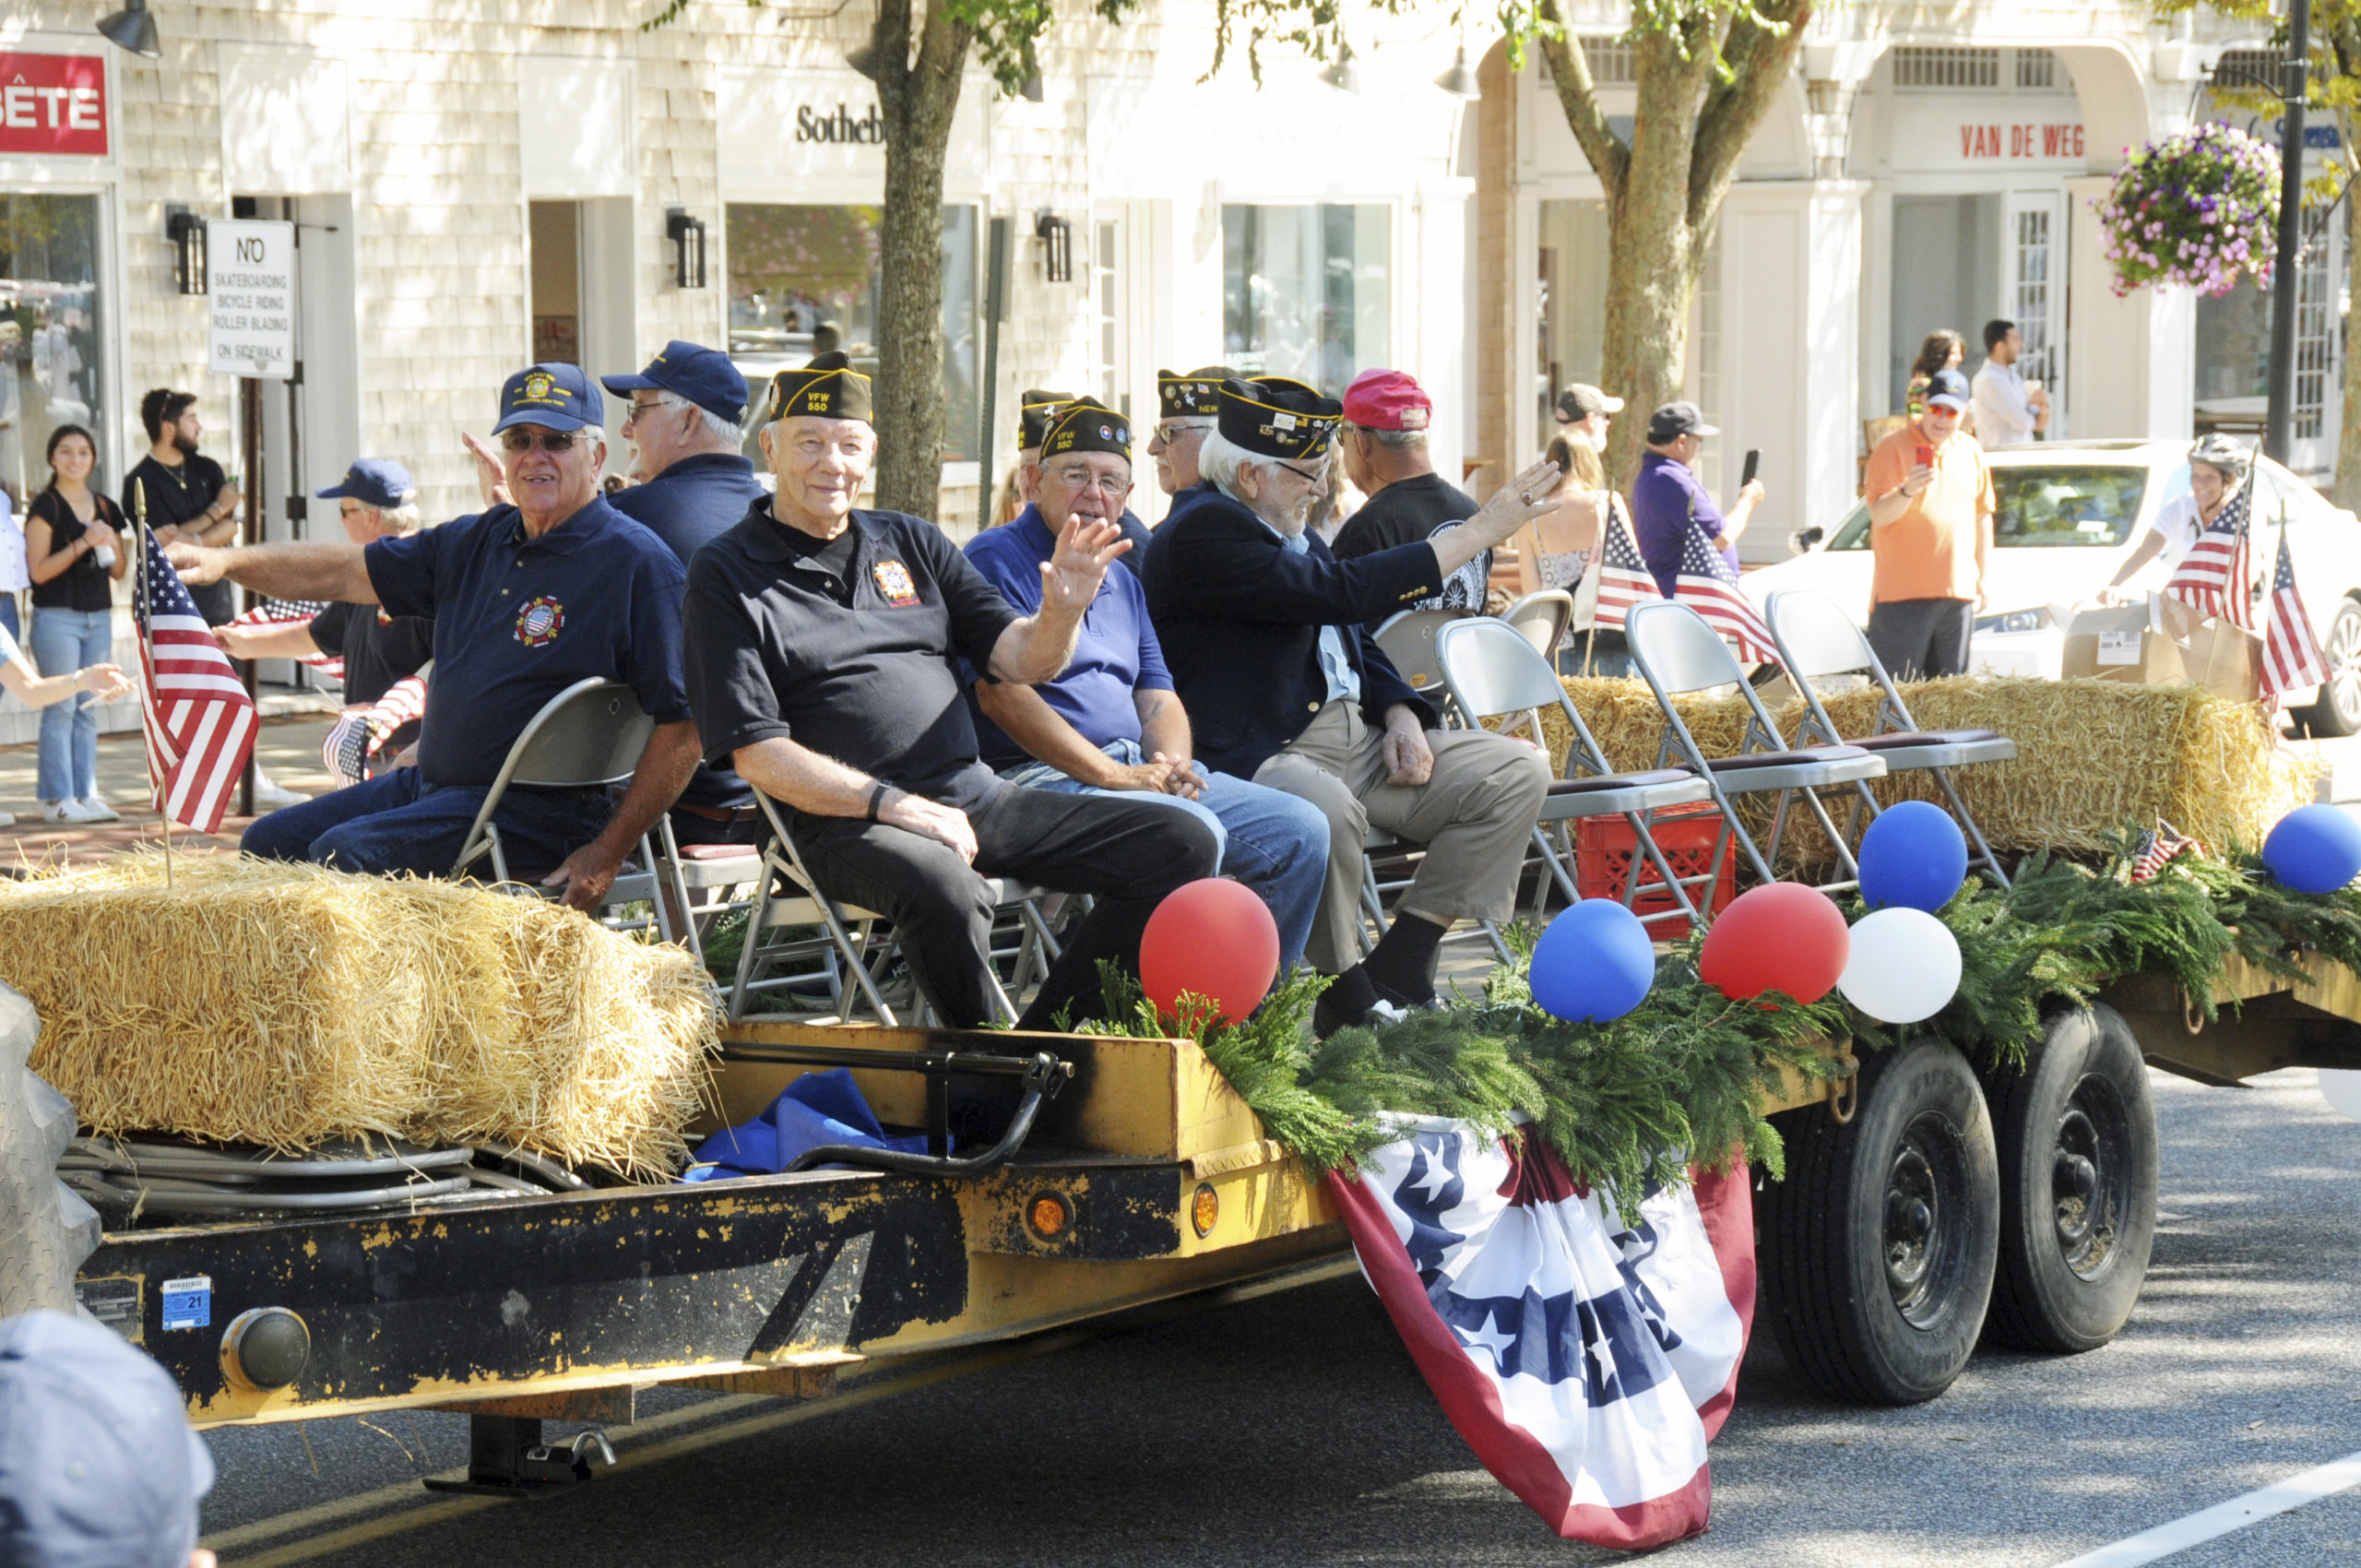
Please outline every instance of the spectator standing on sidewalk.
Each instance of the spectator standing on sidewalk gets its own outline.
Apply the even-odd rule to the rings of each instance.
[[[1587,444],[1595,453],[1604,454],[1612,416],[1625,408],[1624,400],[1608,395],[1596,386],[1578,383],[1570,385],[1558,398],[1553,414],[1560,436],[1569,441]]]
[[[144,516],[138,496],[145,492],[144,517],[162,546],[182,543],[219,547],[234,542],[238,534],[237,511],[243,499],[238,488],[229,483],[220,466],[197,449],[203,428],[194,394],[156,387],[141,398],[141,417],[151,444],[148,454],[126,474],[122,493],[123,514],[137,522]],[[209,626],[227,624],[236,615],[234,589],[224,581],[189,588],[192,599]]]
[[[2047,429],[2050,415],[2049,395],[2036,383],[2027,384],[2018,365],[2024,349],[2021,333],[2012,321],[1995,319],[1987,323],[1982,333],[1987,358],[1973,377],[1973,434],[1986,451],[2029,443]]]
[[[1959,332],[1947,328],[1938,328],[1928,334],[1913,364],[1905,397],[1904,418],[1915,419],[1924,410],[1927,392],[1934,375],[1944,370],[1958,370],[1964,361],[1964,340]]]
[[[1968,386],[1957,371],[1942,371],[1930,382],[1925,412],[1880,443],[1867,460],[1864,486],[1870,514],[1874,575],[1868,638],[1887,670],[1898,680],[1931,679],[1967,671],[1974,613],[1981,601],[1984,564],[1991,543],[1996,495],[1979,442],[1958,428],[1970,399]]]
[[[89,432],[77,424],[54,426],[46,444],[52,478],[29,508],[25,544],[34,607],[31,642],[35,659],[44,671],[55,672],[100,664],[112,650],[112,585],[125,574],[130,555],[124,513],[89,483],[96,463],[96,444]],[[118,820],[118,815],[98,796],[95,775],[98,719],[94,698],[87,694],[43,711],[39,736],[38,787],[46,822],[86,824]]]
[[[1760,481],[1748,481],[1726,515],[1716,505],[1694,472],[1704,438],[1719,434],[1692,401],[1674,401],[1656,409],[1650,417],[1646,446],[1632,487],[1631,508],[1636,544],[1665,598],[1671,599],[1688,533],[1693,530],[1724,557],[1734,575],[1738,568],[1737,542],[1765,491]]]
[[[0,485],[0,624],[11,636],[21,639],[25,631],[19,617],[18,595],[31,585],[27,570],[26,549],[22,528],[17,518],[15,501],[9,490]],[[5,377],[6,366],[0,364],[0,377]]]

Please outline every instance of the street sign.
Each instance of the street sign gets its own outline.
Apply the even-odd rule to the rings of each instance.
[[[295,225],[291,221],[212,220],[208,223],[208,369],[218,374],[286,380],[293,376],[295,362]]]

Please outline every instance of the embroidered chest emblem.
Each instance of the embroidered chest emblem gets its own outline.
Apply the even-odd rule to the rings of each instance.
[[[517,618],[514,635],[518,642],[527,647],[539,647],[554,641],[562,632],[564,613],[562,604],[554,599],[544,596],[535,598],[524,606]]]
[[[896,559],[877,563],[873,568],[873,576],[880,590],[893,607],[907,607],[920,603],[915,584],[907,567]]]

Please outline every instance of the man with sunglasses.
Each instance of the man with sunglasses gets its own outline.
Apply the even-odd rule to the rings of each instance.
[[[681,666],[681,603],[685,575],[676,556],[648,530],[616,511],[599,493],[605,455],[600,393],[577,365],[543,362],[518,373],[503,385],[495,427],[509,502],[416,534],[359,544],[311,541],[223,549],[172,544],[172,562],[188,582],[232,580],[271,596],[381,605],[391,614],[433,617],[434,678],[417,764],[257,819],[241,839],[246,853],[371,873],[446,873],[518,734],[551,698],[585,678],[628,683],[657,726],[620,804],[599,790],[508,789],[494,814],[511,863],[584,911],[598,909],[624,857],[676,798],[696,762],[697,744]]]
[[[983,759],[1008,781],[1035,789],[1156,802],[1195,814],[1217,837],[1220,870],[1264,897],[1278,928],[1282,978],[1300,960],[1324,881],[1329,826],[1318,809],[1301,799],[1194,765],[1189,719],[1175,692],[1149,618],[1145,589],[1133,575],[1110,572],[1084,616],[1074,657],[1060,677],[1033,686],[980,680],[966,668]],[[1020,612],[1038,608],[1041,567],[1054,555],[1057,539],[1075,520],[1107,522],[1121,512],[1132,488],[1131,430],[1123,416],[1086,397],[1059,410],[1045,436],[1038,500],[1009,525],[977,535],[964,552],[987,580]]]
[[[1318,806],[1330,824],[1326,883],[1306,951],[1312,967],[1337,978],[1317,1006],[1314,1028],[1322,1036],[1376,1013],[1431,1004],[1439,942],[1458,918],[1506,920],[1549,770],[1535,748],[1487,731],[1442,731],[1435,710],[1397,672],[1363,625],[1386,612],[1436,595],[1448,576],[1548,509],[1557,469],[1544,462],[1525,470],[1458,529],[1339,562],[1308,529],[1310,508],[1329,484],[1330,445],[1343,408],[1299,382],[1273,377],[1221,385],[1217,429],[1205,437],[1199,458],[1212,491],[1157,530],[1146,583],[1155,629],[1194,730],[1198,755],[1214,769],[1296,794]],[[1363,849],[1371,824],[1427,848],[1425,858],[1386,934],[1365,961],[1358,958]]]
[[[1924,408],[1911,422],[1879,444],[1867,460],[1863,484],[1872,524],[1870,540],[1875,564],[1868,638],[1889,672],[1899,681],[1966,673],[1975,612],[1981,603],[1984,564],[1991,545],[1996,501],[1991,474],[1977,439],[1960,431],[1962,418],[1973,400],[1969,382],[1955,370],[1946,369],[1930,378]]]

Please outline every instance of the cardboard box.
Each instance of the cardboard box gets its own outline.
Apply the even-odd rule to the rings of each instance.
[[[2181,648],[2185,679],[2219,695],[2236,701],[2253,701],[2260,698],[2260,670],[2264,640],[2224,619],[2211,618],[2197,622]]]
[[[2066,678],[2092,678],[2137,684],[2172,684],[2186,679],[2181,648],[2164,630],[2152,602],[2078,611],[2067,625],[2060,674]]]

